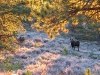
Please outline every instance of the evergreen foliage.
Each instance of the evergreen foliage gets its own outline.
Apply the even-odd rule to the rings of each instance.
[[[100,31],[99,25],[98,28],[95,24],[100,22],[100,15],[99,17],[100,11],[100,1],[98,0],[93,1],[93,0],[75,0],[52,0],[54,1],[48,0],[38,0],[40,1],[34,0],[0,0],[0,42],[2,42],[2,43],[6,42],[10,39],[12,39],[14,43],[15,40],[14,37],[17,36],[18,32],[19,29],[21,33],[24,33],[26,31],[23,26],[22,23],[23,19],[25,21],[31,22],[35,19],[32,18],[35,17],[37,21],[36,21],[34,25],[33,23],[31,27],[34,29],[34,28],[38,31],[43,31],[47,34],[50,39],[54,39],[54,37],[60,35],[60,31],[67,33],[69,32],[69,30],[65,28],[65,25],[70,23],[74,26],[76,26],[84,22],[88,24],[89,23],[93,23],[94,26],[99,33]],[[42,26],[39,24],[43,23],[43,25]]]

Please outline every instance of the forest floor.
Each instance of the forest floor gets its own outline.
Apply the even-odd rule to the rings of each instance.
[[[60,36],[54,38],[56,39],[52,40],[48,39],[47,35],[45,33],[41,32],[31,32],[29,31],[25,33],[27,34],[22,35],[25,37],[25,40],[17,50],[14,54],[9,53],[5,56],[11,56],[15,59],[13,59],[13,63],[18,62],[18,61],[22,64],[22,68],[17,70],[16,71],[17,75],[25,75],[23,74],[27,71],[29,71],[34,75],[83,75],[83,74],[87,68],[90,68],[92,74],[93,73],[95,75],[100,75],[100,46],[95,40],[94,42],[80,41],[80,48],[79,52],[77,48],[75,48],[75,50],[72,49],[70,43],[70,37],[66,37]],[[67,54],[64,55],[64,47],[68,51]]]

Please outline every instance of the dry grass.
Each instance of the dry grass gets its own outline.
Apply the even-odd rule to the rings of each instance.
[[[39,42],[37,42],[36,44],[35,42],[35,47],[39,47],[43,46],[43,43]]]
[[[18,74],[13,74],[13,72],[12,72],[6,71],[8,72],[0,72],[0,75],[16,75]]]

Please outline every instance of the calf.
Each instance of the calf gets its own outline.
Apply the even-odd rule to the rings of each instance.
[[[75,50],[75,47],[78,47],[78,52],[79,50],[80,42],[78,41],[76,41],[70,38],[71,42],[71,45],[74,50]]]
[[[25,38],[22,36],[20,36],[17,40],[22,43],[23,41],[24,43]]]

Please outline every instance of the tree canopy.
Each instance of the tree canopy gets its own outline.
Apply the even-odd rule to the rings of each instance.
[[[31,27],[36,27],[38,31],[39,30],[43,29],[43,31],[44,31],[51,37],[49,38],[53,38],[55,35],[59,35],[59,30],[64,31],[62,32],[68,33],[68,31],[65,27],[66,24],[71,23],[74,25],[78,25],[80,23],[86,22],[86,23],[90,22],[90,21],[95,23],[100,22],[100,0],[94,0],[96,1],[92,0],[52,0],[54,1],[50,0],[41,0],[39,1],[34,0],[30,1],[30,7],[32,8],[32,12],[31,15],[37,18],[37,23]],[[39,23],[41,24],[42,23],[45,25],[41,26],[40,27]]]
[[[8,41],[8,39],[3,39],[6,37],[10,37],[9,41],[11,42],[11,38],[15,38],[13,37],[18,34],[18,30],[25,32],[25,28],[24,30],[22,23],[22,19],[23,20],[27,21],[26,20],[30,21],[34,20],[34,17],[37,21],[30,27],[35,28],[36,28],[37,31],[44,31],[49,37],[53,39],[54,37],[55,36],[60,35],[59,32],[60,31],[64,31],[62,32],[68,33],[68,29],[65,28],[65,25],[71,23],[74,25],[77,25],[84,22],[89,23],[87,22],[95,23],[100,22],[100,0],[0,0],[0,41]]]

